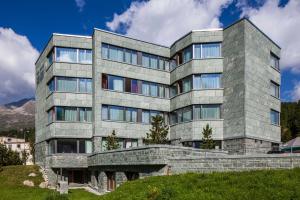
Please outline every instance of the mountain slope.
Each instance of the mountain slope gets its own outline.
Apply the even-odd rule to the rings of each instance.
[[[24,99],[17,102],[13,102],[0,107],[0,131],[15,129],[17,130],[23,128],[30,128],[34,127],[35,104],[35,101],[32,99]]]

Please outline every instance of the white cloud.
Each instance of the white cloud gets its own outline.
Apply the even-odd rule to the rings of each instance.
[[[85,0],[75,0],[76,5],[79,9],[80,12],[82,12],[84,7],[86,3]]]
[[[233,0],[217,0],[215,1],[209,0],[151,0],[150,1],[132,2],[130,7],[124,12],[120,14],[115,13],[112,21],[106,23],[108,28],[113,31],[118,31],[124,29],[127,35],[144,40],[162,44],[169,45],[177,39],[193,29],[216,28],[221,26],[219,19],[223,8],[227,7]]]
[[[300,73],[300,35],[299,37],[300,29],[300,0],[291,0],[283,7],[278,6],[279,4],[279,0],[266,0],[262,6],[257,8],[253,8],[246,5],[242,5],[243,12],[242,15],[246,15],[252,21],[264,32],[272,39],[276,42],[282,47],[281,56],[281,68],[285,69],[289,69],[295,73]]]
[[[12,29],[8,28],[4,28],[0,27],[0,79],[2,84],[0,88],[0,104],[6,103],[11,101],[20,99],[26,97],[30,97],[34,96],[35,78],[34,73],[35,65],[35,61],[40,53],[32,46],[27,37],[20,35],[16,34]]]
[[[291,97],[292,95],[292,100],[296,101],[300,100],[300,81],[298,82],[294,85],[293,91]]]

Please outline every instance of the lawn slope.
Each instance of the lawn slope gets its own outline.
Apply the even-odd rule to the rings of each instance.
[[[239,172],[216,173],[208,174],[198,174],[192,173],[179,175],[152,177],[124,183],[115,191],[102,196],[97,196],[82,190],[69,190],[68,199],[73,200],[136,200],[165,200],[169,199],[176,200],[182,200],[186,199],[191,200],[279,200],[300,200],[300,169],[294,169],[292,170],[267,170],[261,171]],[[33,180],[36,186],[43,180],[36,166],[11,166],[9,167],[4,167],[2,172],[0,172],[0,200],[44,200],[54,191],[46,189],[41,189],[37,187],[30,188],[22,185],[23,180]],[[27,177],[30,172],[34,172],[39,175],[36,177]]]

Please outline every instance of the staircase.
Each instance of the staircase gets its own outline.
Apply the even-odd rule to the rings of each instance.
[[[43,176],[44,181],[48,187],[49,184],[49,181],[46,171],[47,170],[43,167],[41,165],[39,170],[42,174],[42,178]]]

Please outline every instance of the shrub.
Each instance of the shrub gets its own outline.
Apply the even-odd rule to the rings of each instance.
[[[22,165],[23,163],[18,152],[15,152],[9,149],[7,149],[5,145],[0,144],[0,164],[1,166],[16,165]]]

